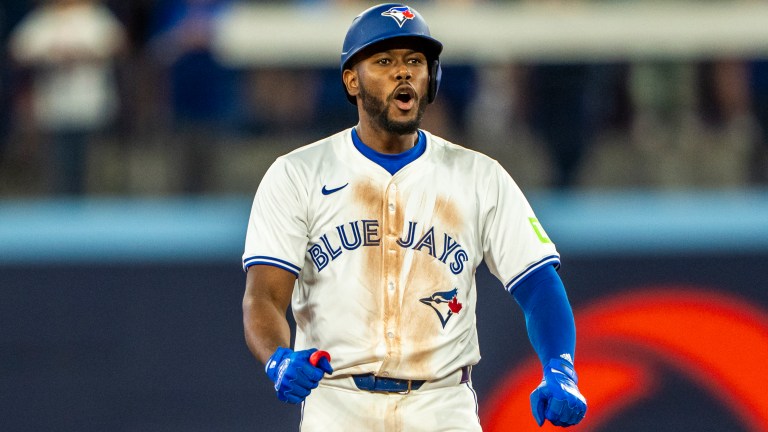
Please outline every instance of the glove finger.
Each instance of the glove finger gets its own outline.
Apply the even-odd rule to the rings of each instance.
[[[278,400],[282,401],[283,402],[287,402],[287,399],[285,394],[280,392],[281,391],[277,391],[277,396]]]
[[[307,380],[307,385],[306,385],[302,387],[306,389],[309,391],[318,387],[319,383],[319,381],[313,381],[309,380],[308,382]]]
[[[575,410],[574,410],[573,414],[570,419],[570,423],[573,425],[577,424],[583,419],[585,415],[585,411],[582,409],[577,409]]]
[[[324,372],[320,368],[313,366],[307,361],[298,362],[296,373],[296,376],[302,376],[311,381],[319,381],[324,376]]]
[[[556,425],[561,426],[569,426],[573,424],[572,419],[574,414],[570,412],[566,411],[561,413],[558,420],[557,419]]]
[[[304,398],[299,398],[292,394],[288,393],[284,391],[279,391],[278,390],[277,395],[278,400],[279,400],[286,403],[295,404],[299,403],[304,400],[302,399]]]
[[[327,358],[323,357],[318,361],[317,366],[317,368],[321,369],[324,372],[330,375],[333,373],[333,369],[330,363]]]
[[[557,419],[549,419],[552,423],[558,426],[569,426],[574,425],[579,423],[584,416],[584,411],[577,406],[572,408],[566,401],[562,401],[563,403],[563,407]]]
[[[538,389],[534,390],[530,397],[532,412],[536,422],[541,427],[545,420],[545,413],[547,402],[546,398],[542,394],[542,390],[537,388]]]
[[[293,362],[294,370],[294,376],[303,376],[312,381],[319,381],[323,376],[323,371],[309,363],[309,356],[302,355]]]
[[[283,385],[277,390],[278,399],[287,403],[296,404],[301,402],[310,394],[311,390],[317,387],[317,383],[311,382],[304,379],[298,379],[300,380],[283,381]]]
[[[584,411],[583,411],[579,413],[579,415],[576,420],[574,424],[577,424],[581,422],[585,417],[586,412]]]
[[[560,421],[567,425],[572,425],[577,423],[579,418],[582,416],[582,411],[578,403],[574,403],[573,406],[566,399],[563,403],[563,408],[560,415]]]
[[[298,373],[297,376],[293,377],[290,381],[291,386],[295,388],[300,388],[310,390],[317,387],[318,381],[311,380],[302,373]]]
[[[572,413],[569,419],[570,424],[574,425],[579,423],[581,419],[582,419],[584,415],[583,410],[579,408],[575,408]]]
[[[283,378],[283,381],[290,381],[302,386],[303,387],[308,387],[310,381],[318,381],[323,376],[323,372],[308,363],[301,360],[294,360],[285,371]]]
[[[283,396],[285,397],[284,402],[292,404],[298,404],[304,401],[305,397],[299,397],[295,395],[288,393]]]
[[[309,388],[298,386],[293,386],[287,394],[293,396],[302,400],[307,397],[312,389],[313,388]]]
[[[584,417],[586,413],[587,407],[586,402],[583,396],[577,391],[577,398],[571,400],[568,406],[572,414],[569,420],[571,424],[578,424]]]
[[[546,418],[552,422],[562,422],[566,420],[568,414],[565,409],[567,405],[564,400],[559,399],[551,398],[547,406],[546,413]]]

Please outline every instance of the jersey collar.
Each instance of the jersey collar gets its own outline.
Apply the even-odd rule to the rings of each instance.
[[[418,139],[416,145],[410,149],[398,154],[386,154],[378,152],[369,147],[360,140],[355,128],[351,128],[351,132],[352,140],[355,147],[361,154],[370,160],[379,165],[392,175],[393,175],[405,166],[419,158],[426,151],[426,137],[423,131],[418,130]]]

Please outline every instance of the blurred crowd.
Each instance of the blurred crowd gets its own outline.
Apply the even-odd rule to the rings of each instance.
[[[218,61],[212,46],[216,19],[233,3],[229,0],[18,0],[0,5],[0,41],[4,48],[0,62],[0,196],[115,194],[251,193],[273,157],[356,123],[356,109],[345,100],[337,68],[290,67],[230,68]],[[440,94],[425,118],[424,129],[497,158],[523,186],[560,188],[635,187],[676,188],[764,186],[768,181],[768,59],[721,58],[704,61],[633,61],[605,63],[444,64]],[[344,3],[303,0],[294,3]]]

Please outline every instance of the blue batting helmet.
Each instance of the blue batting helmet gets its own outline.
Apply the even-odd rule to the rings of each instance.
[[[425,21],[417,11],[405,5],[389,3],[372,7],[363,12],[354,19],[348,30],[345,38],[341,55],[341,72],[351,67],[354,56],[363,50],[381,42],[402,38],[422,49],[428,60],[429,77],[428,102],[432,102],[436,96],[441,77],[441,71],[439,59],[443,46],[440,42],[431,37],[429,29]],[[349,102],[356,104],[356,100],[344,88]]]

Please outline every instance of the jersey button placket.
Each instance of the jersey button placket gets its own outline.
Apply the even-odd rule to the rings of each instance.
[[[386,190],[386,207],[388,212],[385,216],[387,220],[386,251],[388,257],[384,260],[389,264],[385,266],[385,278],[383,281],[385,285],[387,299],[385,301],[389,304],[389,308],[393,308],[395,304],[397,295],[396,273],[398,272],[396,255],[397,255],[396,243],[398,236],[396,232],[402,227],[397,226],[397,187],[394,183],[390,183]],[[387,343],[387,359],[391,357],[393,349],[397,349],[392,345],[396,343],[396,332],[392,326],[394,317],[388,312],[385,324],[386,331],[385,336]],[[388,376],[388,372],[384,372],[381,376]]]
[[[397,254],[396,244],[397,236],[393,231],[400,228],[393,225],[396,219],[395,216],[397,196],[397,185],[391,182],[387,189],[387,193],[388,209],[390,213],[388,217],[388,224],[389,228],[387,245],[386,246],[388,255],[393,258]],[[389,268],[387,276],[387,290],[390,294],[394,292],[396,288],[392,272],[395,269]]]
[[[390,213],[391,213],[395,212],[396,208],[396,199],[397,187],[395,184],[391,184],[388,191],[388,209]]]
[[[390,223],[395,220],[395,212],[397,209],[396,205],[397,185],[393,183],[389,185],[387,192],[387,199],[388,203],[387,207],[390,213],[389,217]],[[394,256],[397,252],[396,245],[396,241],[398,237],[392,230],[388,234],[389,240],[387,246],[387,251],[390,256]],[[394,291],[393,283],[390,278],[388,286],[390,292]],[[399,227],[391,227],[394,229],[399,229]]]

